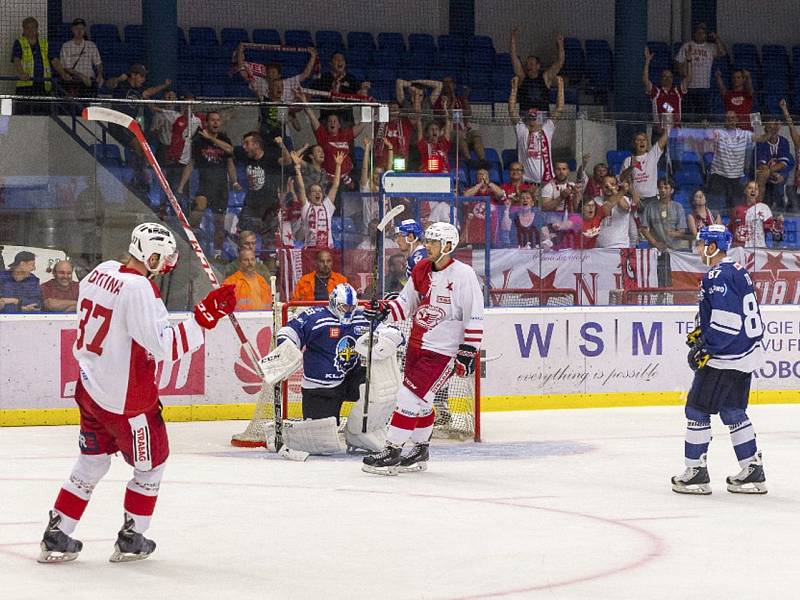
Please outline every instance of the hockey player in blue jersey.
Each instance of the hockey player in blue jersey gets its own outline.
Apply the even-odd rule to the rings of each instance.
[[[289,341],[303,351],[302,409],[303,419],[320,419],[334,416],[338,422],[342,404],[346,401],[356,401],[359,397],[359,385],[364,382],[364,369],[356,349],[356,340],[369,330],[370,323],[357,307],[358,302],[356,290],[348,284],[338,284],[330,295],[328,305],[311,307],[290,320],[279,330],[277,338],[278,345]]]
[[[394,236],[399,248],[406,256],[406,278],[409,278],[414,266],[421,260],[427,257],[428,253],[422,241],[423,233],[421,226],[412,219],[405,219],[400,223]]]
[[[719,413],[722,422],[728,426],[734,450],[741,469],[737,475],[726,477],[728,492],[763,494],[767,492],[761,454],[757,447],[754,430],[746,412],[753,370],[761,366],[764,352],[762,342],[764,327],[751,278],[746,269],[726,256],[732,238],[730,232],[722,225],[710,225],[701,229],[697,236],[701,256],[710,269],[701,282],[698,325],[687,337],[687,344],[691,348],[688,357],[689,365],[695,372],[685,409],[687,424],[685,447],[686,469],[682,475],[672,477],[672,491],[689,494],[711,494],[706,456],[712,436],[710,420],[712,414]]]

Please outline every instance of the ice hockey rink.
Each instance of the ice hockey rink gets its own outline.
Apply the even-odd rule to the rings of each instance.
[[[0,495],[3,507],[0,523],[0,595],[3,599],[82,598],[398,598],[464,599],[469,598],[647,599],[676,598],[794,598],[800,583],[800,474],[797,467],[800,432],[800,405],[757,405],[749,410],[763,452],[769,492],[766,496],[733,495],[725,491],[724,476],[739,471],[725,428],[716,420],[709,462],[714,493],[707,497],[677,495],[670,490],[669,476],[681,472],[684,422],[681,407],[490,413],[483,416],[484,443],[435,443],[428,472],[388,477],[363,474],[357,457],[311,458],[305,463],[290,462],[260,450],[236,449],[227,445],[228,437],[242,428],[243,422],[170,423],[172,450],[150,535],[159,544],[156,553],[146,561],[111,565],[108,560],[121,520],[121,501],[130,470],[119,458],[97,490],[75,535],[85,543],[77,562],[41,566],[35,561],[48,510],[77,452],[77,427],[4,428],[0,434]]]

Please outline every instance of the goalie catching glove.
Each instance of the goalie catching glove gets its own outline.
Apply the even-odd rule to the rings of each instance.
[[[219,320],[233,312],[236,306],[235,286],[228,284],[213,290],[200,302],[194,308],[194,312],[195,318],[198,324],[205,329],[213,329]]]
[[[455,372],[458,377],[467,377],[473,375],[475,372],[476,357],[477,351],[475,347],[467,344],[460,344],[459,349],[455,358]]]
[[[303,354],[292,341],[285,341],[267,355],[259,360],[264,382],[269,385],[274,385],[286,379],[302,366]]]

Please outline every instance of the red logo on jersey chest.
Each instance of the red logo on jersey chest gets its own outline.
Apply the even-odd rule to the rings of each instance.
[[[338,327],[330,327],[329,332],[329,337],[332,338],[339,338],[340,336],[340,328]]]
[[[441,321],[445,315],[445,311],[436,305],[421,305],[415,314],[414,319],[415,323],[428,331],[437,325]]]

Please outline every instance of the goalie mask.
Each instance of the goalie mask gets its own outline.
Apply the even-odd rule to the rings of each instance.
[[[702,227],[698,233],[697,239],[703,243],[700,253],[706,264],[710,264],[710,260],[716,256],[720,252],[726,253],[730,246],[732,239],[732,233],[723,225],[719,225],[716,224]],[[711,254],[707,253],[710,243],[716,244],[716,250]]]
[[[330,294],[328,307],[331,313],[338,318],[341,324],[351,324],[358,303],[356,290],[350,285],[346,283],[342,283],[337,285]]]
[[[129,252],[132,257],[142,262],[151,274],[166,274],[175,268],[179,256],[175,239],[171,231],[159,223],[144,223],[135,227],[132,232]],[[159,256],[156,266],[151,265],[150,258],[155,254]]]

